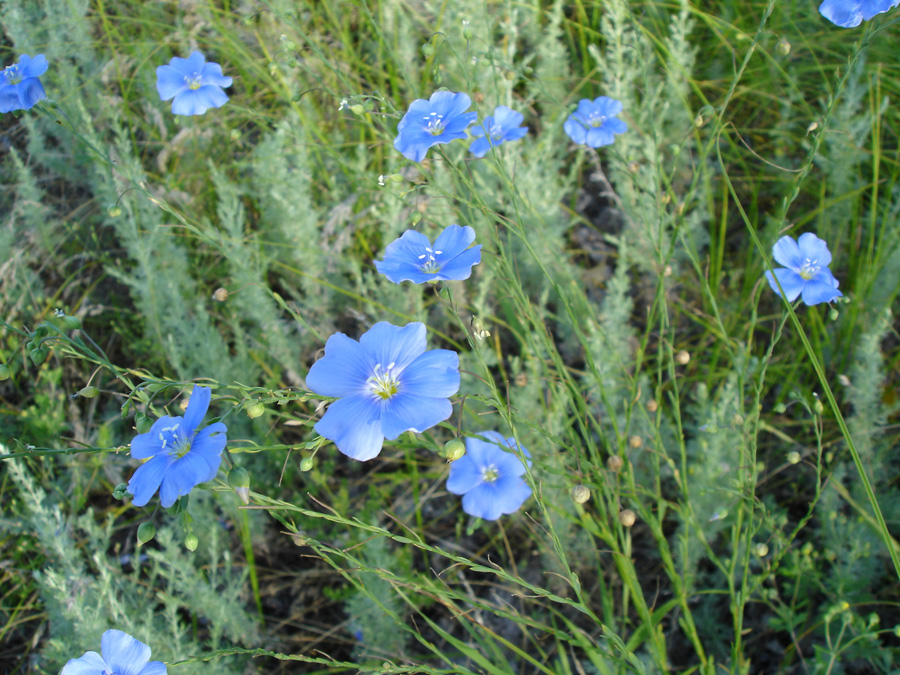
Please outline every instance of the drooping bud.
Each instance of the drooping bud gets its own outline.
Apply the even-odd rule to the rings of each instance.
[[[311,470],[314,466],[314,461],[313,457],[306,457],[301,460],[300,465],[300,470],[303,472],[307,472]]]
[[[138,434],[143,434],[148,432],[152,426],[153,422],[146,414],[138,410],[135,414],[135,428]]]
[[[265,405],[259,402],[256,402],[246,407],[246,411],[248,416],[252,419],[260,417],[265,411]]]
[[[9,366],[6,364],[0,364],[0,381],[4,381],[10,378],[11,372]]]
[[[195,552],[199,544],[199,540],[197,536],[192,533],[186,536],[184,540],[184,545],[187,550],[191,552]]]
[[[776,45],[776,52],[778,55],[783,57],[788,55],[791,50],[791,43],[784,38],[780,38]]]
[[[457,438],[449,441],[445,444],[439,454],[446,459],[448,463],[453,462],[461,458],[465,455],[466,451],[465,442],[461,439]]]
[[[226,301],[229,297],[229,293],[227,289],[220,287],[213,293],[212,298],[216,301],[221,303]]]
[[[89,385],[84,387],[77,392],[77,395],[84,398],[95,398],[100,392],[99,388]]]
[[[120,500],[124,499],[127,493],[127,487],[128,487],[126,483],[119,483],[114,489],[112,493],[113,499]]]
[[[758,557],[763,558],[767,555],[769,551],[769,547],[765,543],[759,542],[754,547],[754,552]]]
[[[138,527],[137,534],[138,546],[142,546],[155,538],[156,531],[156,527],[151,521],[145,521]]]
[[[633,526],[636,521],[636,515],[631,509],[626,509],[619,513],[618,519],[622,526],[629,528]]]
[[[38,347],[30,350],[29,355],[31,360],[35,366],[41,365],[45,360],[47,356],[47,350],[41,347]]]
[[[578,484],[571,489],[571,499],[578,504],[585,504],[590,498],[590,490],[582,484]]]
[[[245,468],[237,466],[232,468],[228,475],[228,482],[244,505],[248,505],[250,501],[249,496],[250,476]]]
[[[607,466],[610,471],[617,472],[623,467],[624,463],[621,457],[617,455],[611,455],[607,461]]]

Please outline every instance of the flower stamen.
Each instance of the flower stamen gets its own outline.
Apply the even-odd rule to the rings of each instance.
[[[442,254],[442,251],[433,249],[429,247],[425,247],[425,253],[418,256],[419,261],[427,258],[420,268],[422,272],[430,274],[435,274],[439,272],[442,266],[436,261],[436,256]]]
[[[200,73],[194,73],[193,75],[184,77],[185,82],[190,90],[197,90],[202,86]]]
[[[805,280],[811,280],[821,268],[818,264],[818,260],[812,260],[807,257],[804,263],[799,270],[799,275]]]
[[[366,381],[371,391],[383,400],[391,399],[399,390],[399,384],[398,373],[393,372],[395,365],[394,361],[387,366],[388,367],[383,369],[382,364],[376,364],[373,374]]]
[[[490,465],[482,469],[482,478],[483,482],[492,483],[499,479],[499,473],[497,469],[495,463]]]
[[[443,133],[445,126],[443,116],[435,112],[432,112],[423,118],[426,122],[425,128],[432,136],[437,136]]]
[[[18,64],[14,64],[4,69],[3,73],[9,85],[14,85],[19,83],[23,80],[22,75],[19,71]]]

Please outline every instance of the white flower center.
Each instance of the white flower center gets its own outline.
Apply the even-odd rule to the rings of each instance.
[[[13,85],[20,83],[23,79],[21,73],[19,72],[19,68],[18,63],[7,67],[3,72],[8,84]]]
[[[591,113],[588,119],[589,125],[595,128],[604,126],[602,125],[607,121],[607,117],[603,115],[599,115],[596,113]]]
[[[502,126],[497,124],[492,124],[490,128],[489,134],[492,140],[497,141],[502,139],[504,131]]]
[[[441,255],[443,251],[435,250],[427,246],[423,254],[418,256],[418,259],[424,261],[420,269],[424,272],[430,274],[435,274],[439,272],[442,266],[436,261],[436,255]]]
[[[195,72],[193,75],[184,77],[185,82],[190,90],[196,90],[200,88],[202,84],[201,81],[201,77],[200,73]]]
[[[482,479],[484,482],[491,483],[496,481],[499,477],[499,473],[497,469],[495,463],[490,465],[482,469]]]
[[[800,276],[805,280],[811,280],[822,267],[817,264],[818,260],[812,260],[807,257],[799,271]]]
[[[445,126],[443,116],[435,112],[433,112],[423,118],[426,122],[426,130],[430,133],[435,136],[442,134]]]
[[[381,364],[376,364],[373,374],[366,381],[371,391],[382,399],[386,400],[392,397],[398,392],[399,386],[399,382],[398,373],[394,372],[395,364],[392,362],[384,369]]]
[[[166,428],[163,428],[159,434],[159,438],[162,443],[161,450],[167,454],[174,455],[178,458],[184,457],[191,449],[191,439],[182,434],[179,423]],[[163,432],[169,432],[174,437],[174,441],[170,444]]]

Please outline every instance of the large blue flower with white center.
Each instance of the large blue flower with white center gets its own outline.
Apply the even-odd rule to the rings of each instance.
[[[120,630],[111,629],[104,632],[101,638],[101,654],[91,651],[86,652],[82,657],[69,660],[61,670],[60,675],[167,675],[165,663],[158,661],[149,662],[151,651],[148,646]]]
[[[770,286],[777,294],[781,294],[775,281],[776,277],[790,303],[802,294],[803,303],[810,305],[829,302],[843,295],[838,289],[839,283],[828,267],[832,257],[824,240],[820,239],[813,233],[804,233],[796,242],[791,236],[785,236],[778,240],[773,247],[773,255],[776,261],[785,266],[771,271],[766,271],[765,276]]]
[[[393,440],[405,431],[421,432],[449,418],[452,413],[452,405],[448,398],[457,392],[460,384],[459,359],[455,352],[441,349],[426,351],[426,326],[419,322],[400,327],[380,321],[356,341],[340,332],[330,336],[325,344],[325,355],[312,366],[306,379],[308,387],[319,395],[337,398],[314,427],[317,432],[335,443],[341,452],[354,459],[365,461],[378,455],[385,439]]]
[[[11,65],[0,71],[0,113],[5,113],[17,110],[26,110],[32,108],[38,101],[46,98],[46,94],[41,83],[38,78],[45,73],[48,68],[48,62],[44,55],[40,54],[32,58],[24,53],[16,64]]]
[[[217,474],[221,461],[221,456],[227,441],[225,433],[227,429],[225,423],[217,422],[198,431],[198,427],[206,414],[211,398],[211,392],[209,388],[196,385],[193,390],[184,417],[165,416],[156,421],[148,432],[137,436],[131,441],[131,456],[136,459],[149,459],[134,472],[128,484],[128,491],[134,496],[133,503],[137,506],[145,506],[159,488],[161,505],[166,508],[172,506],[178,497],[188,494],[195,486],[213,479]]]
[[[397,126],[398,134],[394,141],[395,149],[412,161],[421,162],[432,145],[448,143],[466,137],[466,129],[477,117],[476,112],[465,112],[471,105],[470,97],[463,93],[442,91],[433,93],[429,100],[418,99],[413,102]]]
[[[452,463],[447,482],[447,489],[452,493],[463,496],[463,510],[470,515],[487,520],[496,520],[502,515],[516,512],[533,492],[522,477],[526,471],[525,465],[513,451],[519,447],[513,437],[505,438],[497,431],[486,431],[477,435],[481,438],[466,437],[466,455]],[[530,458],[530,454],[525,448],[521,448],[523,455]]]
[[[469,278],[473,266],[481,261],[481,245],[471,246],[475,239],[475,230],[469,226],[461,227],[454,224],[445,228],[432,245],[427,236],[409,229],[399,238],[386,247],[383,261],[375,261],[375,267],[391,281],[398,284],[405,280],[419,283],[453,280],[463,280]]]
[[[520,126],[523,120],[523,115],[505,106],[496,106],[494,115],[485,117],[481,124],[474,126],[470,131],[470,135],[476,138],[469,148],[472,154],[480,158],[486,155],[492,146],[496,147],[505,142],[509,142],[521,139],[528,131],[528,127]]]
[[[824,0],[819,7],[819,12],[830,21],[838,26],[847,28],[858,26],[864,20],[869,20],[878,14],[886,12],[900,4],[900,0]]]
[[[622,112],[623,106],[621,102],[605,96],[600,96],[592,101],[588,99],[581,99],[575,112],[570,115],[563,126],[566,133],[575,143],[595,148],[612,144],[616,134],[621,134],[627,131],[627,125],[615,116]]]
[[[177,57],[173,57],[168,65],[158,66],[157,71],[157,87],[161,100],[165,101],[174,98],[172,106],[173,114],[187,116],[204,114],[208,109],[221,107],[229,100],[222,87],[231,87],[232,77],[224,76],[220,64],[205,61],[204,55],[198,51],[194,51],[187,59]]]

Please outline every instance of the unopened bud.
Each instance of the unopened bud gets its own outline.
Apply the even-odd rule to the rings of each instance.
[[[649,413],[655,413],[658,409],[658,404],[656,400],[651,399],[646,402],[646,408]]]
[[[252,419],[260,417],[265,411],[265,405],[259,402],[256,402],[246,407],[246,411],[248,416]]]
[[[155,537],[156,531],[156,527],[151,521],[144,521],[139,527],[137,533],[138,546],[144,545]]]
[[[352,104],[349,108],[353,113],[357,115],[361,115],[365,113],[365,108],[360,104]]]
[[[634,435],[629,438],[629,446],[634,449],[637,449],[643,446],[643,440],[640,436]]]
[[[623,467],[624,463],[621,457],[617,455],[611,455],[607,460],[607,466],[610,471],[617,472]]]
[[[798,464],[801,460],[801,456],[799,452],[795,451],[790,451],[787,456],[787,461],[791,464]]]
[[[582,484],[580,484],[573,487],[571,491],[571,499],[578,504],[583,504],[590,499],[590,490]]]
[[[199,544],[199,540],[197,536],[191,533],[186,536],[184,540],[184,546],[188,551],[193,552],[197,549]]]
[[[685,350],[681,350],[676,353],[674,357],[677,364],[682,365],[686,365],[690,360],[690,354]]]
[[[629,528],[633,526],[636,521],[636,515],[631,509],[626,509],[619,513],[618,518],[622,526]]]
[[[84,398],[94,398],[101,392],[98,388],[90,385],[84,387],[76,393],[77,395]]]
[[[766,556],[769,552],[769,548],[766,544],[761,542],[754,546],[754,552],[758,557],[762,558]]]
[[[81,321],[76,317],[67,315],[63,317],[63,327],[67,330],[75,330],[81,328]]]
[[[138,410],[135,414],[135,428],[138,434],[144,434],[148,432],[152,426],[153,422],[146,414]]]
[[[791,49],[791,45],[789,41],[782,37],[776,44],[776,53],[780,56],[786,56],[790,53]]]
[[[831,308],[828,315],[830,321],[836,321],[839,317],[839,313],[837,309],[833,308]]]
[[[311,457],[306,457],[301,460],[300,465],[300,470],[303,472],[307,472],[311,470],[314,466],[314,459]]]
[[[6,364],[0,364],[0,381],[6,381],[11,375],[10,367]]]
[[[777,414],[781,414],[785,413],[787,408],[785,404],[783,403],[778,403],[773,407],[773,411]]]
[[[249,496],[250,476],[245,468],[237,466],[232,468],[228,475],[228,484],[232,487],[239,498],[244,505],[249,505]]]
[[[31,360],[35,366],[42,364],[45,360],[47,356],[47,350],[41,347],[38,347],[30,350],[29,355]]]
[[[813,407],[815,414],[822,415],[824,411],[824,407],[821,401],[817,395],[814,400]]]
[[[229,293],[227,289],[220,287],[214,292],[212,296],[215,301],[220,302],[224,302],[229,298]]]
[[[123,500],[127,493],[127,487],[128,487],[126,483],[117,484],[112,493],[113,498],[117,500]]]
[[[844,374],[839,374],[837,377],[838,381],[842,386],[847,387],[851,386],[851,381],[849,377]]]
[[[462,20],[462,33],[465,40],[470,40],[472,36],[472,30],[470,26],[470,22],[467,20]]]
[[[424,43],[421,48],[422,52],[425,57],[430,57],[434,51],[434,46],[430,43]]]
[[[744,418],[743,416],[739,414],[735,414],[732,419],[732,423],[734,426],[739,427],[743,426],[744,422]]]
[[[110,205],[107,209],[108,215],[113,218],[119,217],[122,213],[121,208],[115,205]]]
[[[461,439],[457,438],[449,441],[445,444],[439,454],[449,462],[453,462],[461,458],[465,455],[466,451],[465,442]]]

